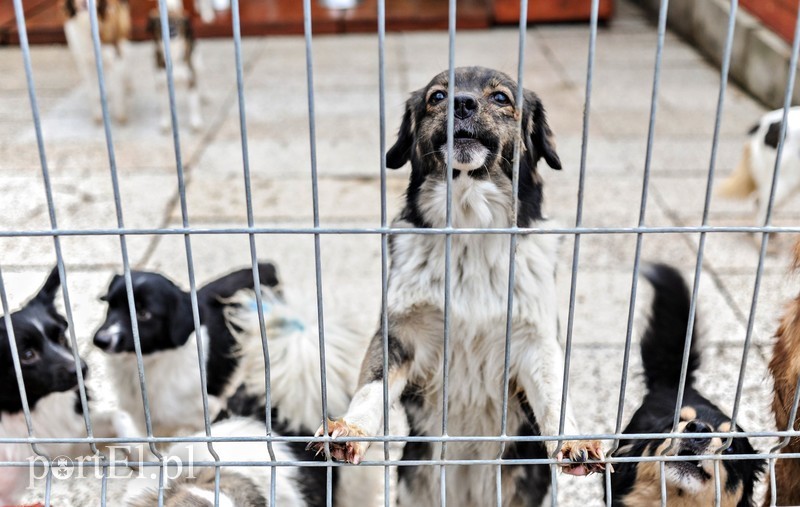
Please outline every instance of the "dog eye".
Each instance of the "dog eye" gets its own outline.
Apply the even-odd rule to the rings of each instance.
[[[510,100],[509,98],[505,93],[501,92],[496,92],[492,94],[490,98],[495,102],[502,105],[506,105],[510,104]]]
[[[148,311],[144,309],[137,309],[136,314],[138,320],[142,321],[146,321],[152,318],[152,314]]]
[[[444,100],[447,96],[445,92],[443,91],[435,91],[429,98],[429,103],[432,104],[436,104]]]
[[[23,350],[20,354],[20,362],[24,365],[28,365],[34,362],[38,359],[39,355],[37,351],[30,348],[28,348]]]

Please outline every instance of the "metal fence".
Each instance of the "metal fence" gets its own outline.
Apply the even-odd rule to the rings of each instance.
[[[105,85],[95,0],[88,1],[105,136],[116,211],[117,229],[63,229],[58,226],[41,126],[22,0],[13,0],[15,10],[49,214],[51,230],[23,230],[0,232],[0,237],[53,237],[75,364],[80,364],[61,244],[63,236],[119,236],[130,314],[135,336],[139,378],[148,436],[141,439],[94,438],[83,374],[77,369],[81,404],[88,438],[44,439],[34,435],[1,271],[0,292],[29,438],[0,439],[0,445],[27,444],[49,464],[51,458],[38,450],[37,443],[86,443],[99,455],[97,444],[147,443],[161,466],[164,461],[155,444],[170,442],[206,442],[215,461],[195,463],[199,466],[215,466],[218,487],[221,465],[272,467],[271,505],[275,504],[276,466],[321,466],[327,468],[327,504],[332,505],[332,467],[344,466],[331,460],[328,447],[330,437],[304,438],[273,435],[270,405],[269,349],[260,292],[256,291],[258,313],[265,364],[267,431],[263,437],[234,438],[227,441],[268,442],[270,452],[263,462],[222,462],[213,447],[224,439],[211,437],[204,352],[198,339],[197,343],[205,419],[205,437],[153,437],[132,286],[127,237],[137,235],[183,235],[195,329],[200,326],[192,250],[193,235],[232,234],[248,235],[254,282],[258,285],[256,235],[279,234],[314,235],[322,399],[321,416],[327,422],[325,336],[320,243],[321,234],[364,234],[381,236],[383,352],[385,372],[388,368],[387,293],[389,236],[399,234],[433,234],[446,236],[444,359],[444,399],[447,399],[450,339],[451,251],[453,234],[507,234],[510,242],[508,306],[504,371],[503,426],[501,434],[473,437],[447,436],[447,403],[443,408],[443,437],[389,436],[389,406],[384,402],[384,437],[348,439],[384,443],[384,460],[359,465],[385,467],[385,505],[390,506],[390,466],[459,464],[470,465],[493,465],[497,467],[497,505],[502,505],[501,466],[511,464],[551,464],[552,504],[557,505],[555,458],[514,460],[501,459],[454,461],[445,456],[447,442],[479,441],[500,443],[600,439],[611,444],[609,463],[655,461],[661,465],[662,504],[666,506],[665,463],[679,456],[614,457],[622,432],[642,243],[645,234],[699,233],[690,317],[672,433],[625,435],[625,439],[719,437],[727,441],[716,453],[695,458],[713,460],[718,471],[722,460],[753,459],[753,455],[721,454],[734,437],[778,437],[781,442],[758,457],[768,459],[771,473],[778,458],[800,458],[797,454],[778,453],[799,431],[790,428],[767,431],[693,434],[676,432],[686,381],[693,322],[707,234],[749,232],[761,234],[761,246],[733,408],[731,418],[736,425],[770,233],[799,233],[800,226],[778,227],[770,225],[786,125],[800,49],[800,16],[796,27],[784,99],[783,115],[766,222],[756,227],[707,225],[732,48],[738,0],[732,0],[720,76],[719,94],[702,221],[699,226],[647,227],[645,221],[668,6],[668,0],[661,0],[646,155],[638,225],[634,227],[587,227],[583,225],[583,203],[598,18],[599,0],[592,0],[591,6],[577,212],[574,226],[542,230],[533,228],[461,229],[452,228],[451,209],[456,1],[449,1],[449,55],[447,207],[447,224],[444,228],[392,229],[387,218],[386,180],[385,69],[385,0],[378,0],[377,44],[380,86],[381,219],[379,228],[320,227],[316,143],[311,0],[303,0],[308,95],[313,213],[313,227],[256,227],[253,214],[238,0],[232,0],[232,20],[248,227],[192,228],[187,210],[182,155],[174,86],[166,1],[159,2],[182,222],[181,228],[129,228],[125,226]],[[559,436],[516,437],[507,435],[505,413],[508,407],[509,367],[515,245],[520,234],[564,234],[573,236],[569,308],[566,332],[562,401],[567,398],[577,282],[582,236],[589,234],[637,235],[632,273],[624,357],[614,433],[564,436],[565,404],[561,407]],[[272,448],[273,442],[324,441],[327,462],[277,461]],[[430,461],[390,461],[388,442],[403,442],[442,442],[441,456]],[[528,2],[521,0],[519,28],[518,103],[522,103],[523,71]],[[106,471],[111,462],[103,455],[102,505],[106,505]],[[48,464],[45,504],[49,505],[53,470]],[[519,159],[515,158],[513,177],[514,195],[517,199]],[[794,422],[800,396],[799,384],[789,420]],[[716,506],[721,502],[720,475],[715,474]],[[28,467],[29,462],[0,462],[0,467]],[[776,502],[774,473],[770,474],[773,506]],[[445,484],[442,480],[441,504],[446,504]],[[384,399],[388,399],[388,383],[384,378]],[[605,482],[610,485],[610,471],[605,471]],[[163,465],[159,484],[164,485]],[[440,467],[443,479],[447,468]],[[164,501],[160,490],[159,505]]]

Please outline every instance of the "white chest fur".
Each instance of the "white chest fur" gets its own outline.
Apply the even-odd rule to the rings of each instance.
[[[448,400],[448,435],[499,435],[501,431],[504,361],[508,300],[510,237],[504,234],[455,234],[452,238],[451,260],[450,349]],[[392,261],[389,286],[389,312],[394,317],[410,316],[409,325],[398,331],[413,345],[414,357],[408,382],[422,390],[423,408],[410,414],[415,430],[428,435],[440,435],[442,430],[444,305],[445,283],[445,237],[441,235],[398,235],[393,238]],[[520,389],[515,380],[521,373],[535,369],[535,361],[554,361],[549,355],[558,333],[555,282],[557,236],[550,234],[533,234],[518,237],[513,285],[511,353],[511,390],[508,408],[508,434],[515,434],[526,417],[515,394]],[[513,223],[508,188],[499,188],[491,180],[477,180],[461,175],[453,184],[452,223],[454,227],[505,228]],[[448,501],[458,505],[491,505],[495,500],[493,485],[495,469],[491,467],[454,467],[448,482]],[[444,227],[446,196],[444,183],[423,184],[422,213],[433,227]],[[491,459],[498,455],[499,445],[491,443],[448,444],[448,459]],[[431,491],[410,495],[417,501],[430,494],[438,498],[438,470],[430,466],[431,478],[418,483],[422,489],[430,487]],[[400,220],[395,226],[411,226]],[[434,445],[434,456],[438,457],[439,447]],[[545,341],[551,346],[543,348],[538,345]],[[451,481],[462,486],[450,488]],[[541,221],[533,227],[547,225]]]
[[[196,337],[194,332],[184,345],[175,349],[157,352],[143,356],[144,372],[150,412],[154,435],[159,436],[193,433],[203,427],[204,419]],[[116,387],[121,409],[129,412],[143,434],[145,427],[145,419],[136,357],[134,353],[126,353],[109,356],[109,373],[112,384]],[[213,420],[220,407],[215,397],[209,396],[209,417]],[[200,328],[203,341],[204,357],[208,358],[208,338],[205,326]]]
[[[38,438],[78,438],[88,436],[82,415],[75,412],[76,394],[71,392],[55,393],[40,400],[31,411],[31,418],[34,436]],[[31,482],[28,468],[19,468],[15,467],[3,471],[0,475],[0,505],[16,503],[17,497]],[[0,414],[0,438],[22,438],[29,437],[24,412]],[[82,455],[89,455],[91,451],[88,445],[66,444],[38,444],[37,450],[51,458],[60,456],[75,457]],[[36,455],[29,444],[5,444],[0,447],[0,461],[26,461],[34,459]]]

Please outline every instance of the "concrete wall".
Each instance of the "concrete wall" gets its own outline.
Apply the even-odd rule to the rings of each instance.
[[[730,78],[770,108],[782,107],[788,73],[791,49],[787,43],[740,7],[737,12],[730,72]],[[669,0],[668,27],[691,43],[710,60],[717,65],[721,64],[727,34],[730,9],[730,2],[726,0]],[[661,0],[634,0],[652,15],[653,19],[657,19]],[[793,104],[800,104],[800,82],[793,89]]]

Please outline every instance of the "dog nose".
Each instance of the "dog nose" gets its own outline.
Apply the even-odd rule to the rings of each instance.
[[[684,429],[684,433],[707,433],[711,432],[711,427],[705,423],[694,420],[687,423]],[[698,437],[684,439],[686,442],[697,447],[704,447],[710,442],[710,438]]]
[[[466,119],[472,116],[477,110],[478,104],[475,98],[469,95],[456,95],[454,98],[454,116],[460,119]]]
[[[93,339],[93,344],[102,350],[107,351],[111,346],[114,340],[115,335],[106,330],[99,330],[95,335]]]

